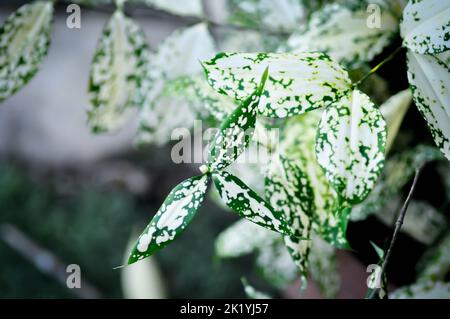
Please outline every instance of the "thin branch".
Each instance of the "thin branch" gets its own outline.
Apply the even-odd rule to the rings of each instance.
[[[357,82],[354,85],[354,87],[358,87],[361,84],[369,77],[374,73],[378,71],[382,66],[394,58],[397,54],[397,53],[401,51],[403,47],[401,46],[400,46],[385,59],[379,63],[379,64],[374,67]]]
[[[416,169],[415,176],[412,184],[406,199],[401,209],[397,219],[395,223],[395,227],[390,244],[381,267],[380,273],[377,275],[381,278],[383,278],[391,255],[393,250],[394,245],[396,241],[401,228],[403,224],[406,213],[411,199],[415,189],[420,175],[424,167],[424,164]],[[374,299],[378,289],[374,289],[368,299]]]

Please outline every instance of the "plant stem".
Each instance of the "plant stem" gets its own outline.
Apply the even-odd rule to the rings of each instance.
[[[374,67],[357,82],[353,85],[356,87],[363,83],[364,81],[374,73],[378,71],[382,66],[394,58],[397,53],[400,52],[403,47],[401,46],[400,46],[385,59],[379,63],[379,64]]]
[[[388,262],[393,250],[394,245],[396,241],[404,220],[406,213],[408,207],[413,194],[415,189],[420,175],[423,169],[424,164],[416,169],[415,176],[412,184],[406,199],[401,209],[397,219],[395,223],[395,227],[389,247],[386,253],[385,258],[382,264],[380,272],[378,276],[381,278],[383,278]],[[374,289],[368,299],[374,299],[378,289]]]

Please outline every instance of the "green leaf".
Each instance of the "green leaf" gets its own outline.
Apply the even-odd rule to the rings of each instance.
[[[243,277],[241,280],[242,284],[244,287],[245,292],[248,298],[253,299],[273,299],[268,295],[266,294],[256,290],[254,287],[249,284],[247,279]]]
[[[386,203],[397,195],[405,185],[415,174],[415,170],[426,163],[436,160],[444,159],[439,150],[434,147],[423,145],[419,145],[411,149],[395,155],[387,160],[382,174],[379,181],[375,186],[373,190],[363,203],[353,206],[351,219],[355,221],[365,219],[371,214],[381,210]]]
[[[241,25],[248,28],[265,29],[275,32],[292,32],[301,22],[305,15],[305,11],[300,0],[279,0],[275,1],[269,0],[227,0],[228,17],[228,21],[233,24]]]
[[[225,171],[215,172],[212,175],[214,183],[224,203],[240,216],[268,229],[287,235],[291,235],[290,229],[281,212],[276,211],[262,198],[252,190],[243,182],[235,176]]]
[[[343,93],[349,89],[351,85],[347,72],[325,54],[317,52],[296,54],[288,53],[220,53],[210,60],[203,63],[204,68],[210,85],[220,93],[228,95],[234,99],[242,101],[255,91],[259,84],[259,78],[264,69],[270,65],[270,74],[263,93],[259,107],[259,113],[265,116],[282,118],[302,113],[325,106],[341,97]]]
[[[450,11],[450,4],[448,1],[436,0],[410,0],[405,8],[403,12],[403,18],[400,27],[403,43],[409,49],[416,53],[423,54],[434,54],[443,52],[450,49],[450,25],[449,21]]]
[[[190,178],[180,183],[171,191],[158,211],[139,238],[135,245],[129,257],[128,265],[147,257],[166,246],[178,237],[192,220],[204,198],[206,192],[208,179],[207,175],[203,175]]]
[[[355,90],[324,111],[318,129],[316,145],[316,152],[319,165],[325,170],[326,176],[339,195],[341,199],[351,204],[359,203],[365,199],[374,186],[383,168],[386,139],[386,124],[381,113],[370,100],[368,96],[357,90]]]
[[[289,158],[293,158],[307,176],[309,180],[313,193],[314,207],[312,215],[313,225],[312,223],[313,230],[319,234],[328,242],[337,247],[343,247],[348,246],[345,235],[347,216],[348,211],[342,210],[343,216],[336,206],[337,197],[336,193],[329,183],[321,167],[318,165],[315,153],[315,142],[318,124],[322,114],[322,110],[316,110],[305,114],[289,119],[285,125],[279,150],[280,153]]]
[[[379,21],[374,21],[374,25],[368,25],[371,21],[366,1],[360,1],[357,5],[348,3],[340,4],[328,4],[312,14],[308,22],[291,35],[287,43],[290,52],[321,51],[326,53],[338,61],[351,68],[355,68],[364,63],[369,62],[387,46],[394,39],[398,29],[398,20],[393,16],[391,12],[384,7],[380,9]],[[374,16],[377,12],[372,13]]]
[[[426,121],[435,142],[445,156],[450,160],[450,113],[449,109],[450,101],[450,67],[437,56],[422,55],[409,52],[407,53],[408,65],[408,78],[412,92],[414,101],[423,117]]]
[[[264,88],[268,74],[268,69],[266,69],[263,74],[259,85],[253,94],[252,94],[224,120],[212,143],[209,156],[208,165],[210,171],[221,170],[228,166],[237,159],[238,156],[246,149],[249,144],[254,131],[256,120],[258,105],[260,101],[261,94]]]
[[[216,239],[215,246],[215,251],[217,256],[223,258],[231,258],[241,256],[263,248],[273,243],[277,239],[278,239],[280,235],[245,219],[241,219],[220,233]]]
[[[450,299],[450,283],[446,283],[441,281],[420,281],[412,285],[398,289],[392,292],[389,297],[391,299]]]
[[[386,122],[387,126],[387,140],[385,150],[386,148],[386,154],[388,153],[396,137],[404,117],[411,103],[412,96],[409,90],[404,90],[399,92],[391,97],[379,107],[380,110]]]
[[[50,41],[52,19],[53,15],[53,3],[50,1],[38,1],[22,6],[16,11],[8,17],[0,29],[0,103],[16,92],[28,83],[34,76],[37,72],[44,58],[47,54]]]
[[[150,52],[142,29],[129,18],[124,15],[122,11],[117,10],[112,16],[104,28],[102,35],[99,40],[92,63],[89,80],[89,93],[92,107],[88,112],[89,123],[94,132],[115,130],[122,126],[133,113],[129,111],[131,107],[140,107],[144,102],[141,97],[145,94],[140,90],[144,90],[151,84],[145,83],[152,80],[145,76]]]
[[[266,197],[273,208],[278,211],[283,213],[289,226],[290,226],[293,236],[285,236],[284,241],[289,252],[304,279],[306,280],[307,274],[307,263],[310,246],[311,216],[314,210],[314,195],[308,178],[295,161],[292,161],[278,154],[272,157],[266,173],[265,184],[265,189]]]

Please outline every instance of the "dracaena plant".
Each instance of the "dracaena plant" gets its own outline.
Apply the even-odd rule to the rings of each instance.
[[[420,242],[430,244],[443,236],[429,263],[423,262],[418,282],[393,294],[395,298],[448,293],[449,284],[444,282],[449,257],[438,253],[448,248],[448,234],[442,214],[427,202],[410,199],[423,165],[433,161],[442,161],[444,181],[450,181],[446,159],[450,159],[450,49],[450,2],[440,0],[350,0],[317,2],[297,0],[227,0],[228,16],[225,26],[208,19],[199,0],[168,1],[150,0],[79,0],[78,3],[94,6],[114,3],[116,7],[100,36],[92,62],[88,88],[91,104],[88,113],[88,123],[94,133],[118,130],[137,112],[139,119],[136,141],[138,145],[166,144],[173,129],[199,118],[220,128],[212,142],[207,163],[199,168],[202,174],[181,182],[169,194],[134,246],[128,260],[129,264],[150,256],[177,238],[191,222],[205,197],[211,179],[221,203],[244,218],[223,232],[216,241],[216,254],[221,257],[235,257],[255,251],[257,255],[256,263],[264,277],[280,288],[292,283],[299,276],[304,281],[311,274],[325,296],[334,297],[339,289],[336,249],[349,247],[346,235],[348,220],[362,220],[372,215],[387,223],[393,218],[385,212],[402,205],[392,240],[385,251],[374,245],[379,259],[381,287],[368,289],[367,298],[385,298],[387,277],[385,271],[400,227]],[[20,8],[7,19],[0,30],[0,102],[21,88],[34,76],[48,50],[54,1],[35,1]],[[126,6],[141,3],[178,15],[194,17],[196,24],[170,34],[155,50],[151,50],[141,29],[126,12]],[[428,126],[436,146],[418,145],[390,154],[405,115],[413,101]],[[406,50],[408,89],[386,96],[386,81],[376,73]],[[270,160],[253,168],[236,165],[237,158],[254,143],[267,150]],[[260,134],[264,127],[274,127],[281,129],[280,144]],[[414,176],[413,185],[403,206],[399,192]],[[250,296],[267,297],[256,291],[244,278],[243,285]],[[227,30],[221,38],[212,35],[211,28],[223,27]],[[367,65],[386,52],[385,57],[371,69]],[[396,40],[401,40],[401,47],[391,49]],[[244,176],[251,174],[252,179],[245,183]],[[408,219],[403,220],[409,205]],[[369,282],[377,282],[374,274]]]

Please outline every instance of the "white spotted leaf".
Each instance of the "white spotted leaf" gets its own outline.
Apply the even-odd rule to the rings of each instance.
[[[355,89],[339,101],[324,111],[318,129],[316,145],[316,154],[319,165],[324,169],[326,176],[342,200],[350,204],[355,204],[364,200],[375,185],[384,165],[386,137],[386,124],[381,113],[370,100],[368,96]]]
[[[435,142],[445,156],[450,160],[450,67],[445,61],[440,59],[440,56],[422,55],[408,51],[407,55],[408,73],[408,77],[415,104],[426,121]]]
[[[130,108],[142,106],[143,102],[142,98],[145,93],[141,91],[146,89],[148,85],[145,81],[151,81],[145,77],[148,66],[149,52],[144,33],[141,28],[136,24],[121,11],[117,10],[107,23],[99,40],[92,63],[89,80],[89,93],[92,106],[88,113],[89,123],[94,132],[108,131],[118,129],[131,116]]]
[[[371,14],[374,15],[379,14],[379,21],[375,21],[371,22],[368,12],[367,2],[362,1],[357,4],[330,4],[313,13],[307,23],[294,32],[288,40],[287,44],[289,52],[320,51],[325,52],[333,58],[347,66],[353,68],[360,66],[362,63],[369,62],[387,46],[394,38],[398,29],[398,20],[391,12],[384,7],[378,6],[379,10]]]
[[[220,93],[225,94],[237,100],[242,101],[255,91],[259,84],[260,75],[266,67],[270,66],[270,74],[263,92],[259,106],[259,113],[265,116],[282,118],[306,112],[326,105],[340,98],[344,92],[350,90],[351,82],[346,71],[324,53],[315,52],[295,53],[220,53],[210,60],[202,62],[210,85]]]
[[[166,246],[174,240],[184,231],[195,215],[204,198],[207,188],[208,175],[203,175],[190,178],[180,183],[171,191],[158,211],[139,238],[129,256],[128,264],[131,264],[139,260],[147,257]]]
[[[264,89],[268,74],[268,68],[263,73],[261,80],[257,89],[234,110],[223,122],[212,143],[208,163],[210,171],[222,170],[236,160],[242,152],[246,149],[249,144],[254,131],[258,107],[260,100],[261,94]]]
[[[28,83],[34,76],[37,72],[44,58],[47,54],[49,47],[53,14],[53,3],[50,1],[38,1],[24,5],[8,17],[0,29],[0,103],[16,92]]]
[[[237,177],[225,171],[215,172],[212,174],[213,180],[221,198],[226,205],[242,217],[265,228],[287,235],[291,235],[291,231],[286,221],[281,212],[276,211],[262,198]]]
[[[423,54],[432,54],[441,53],[450,49],[450,2],[446,0],[410,0],[403,11],[403,18],[400,27],[403,43],[406,47],[416,53]]]

